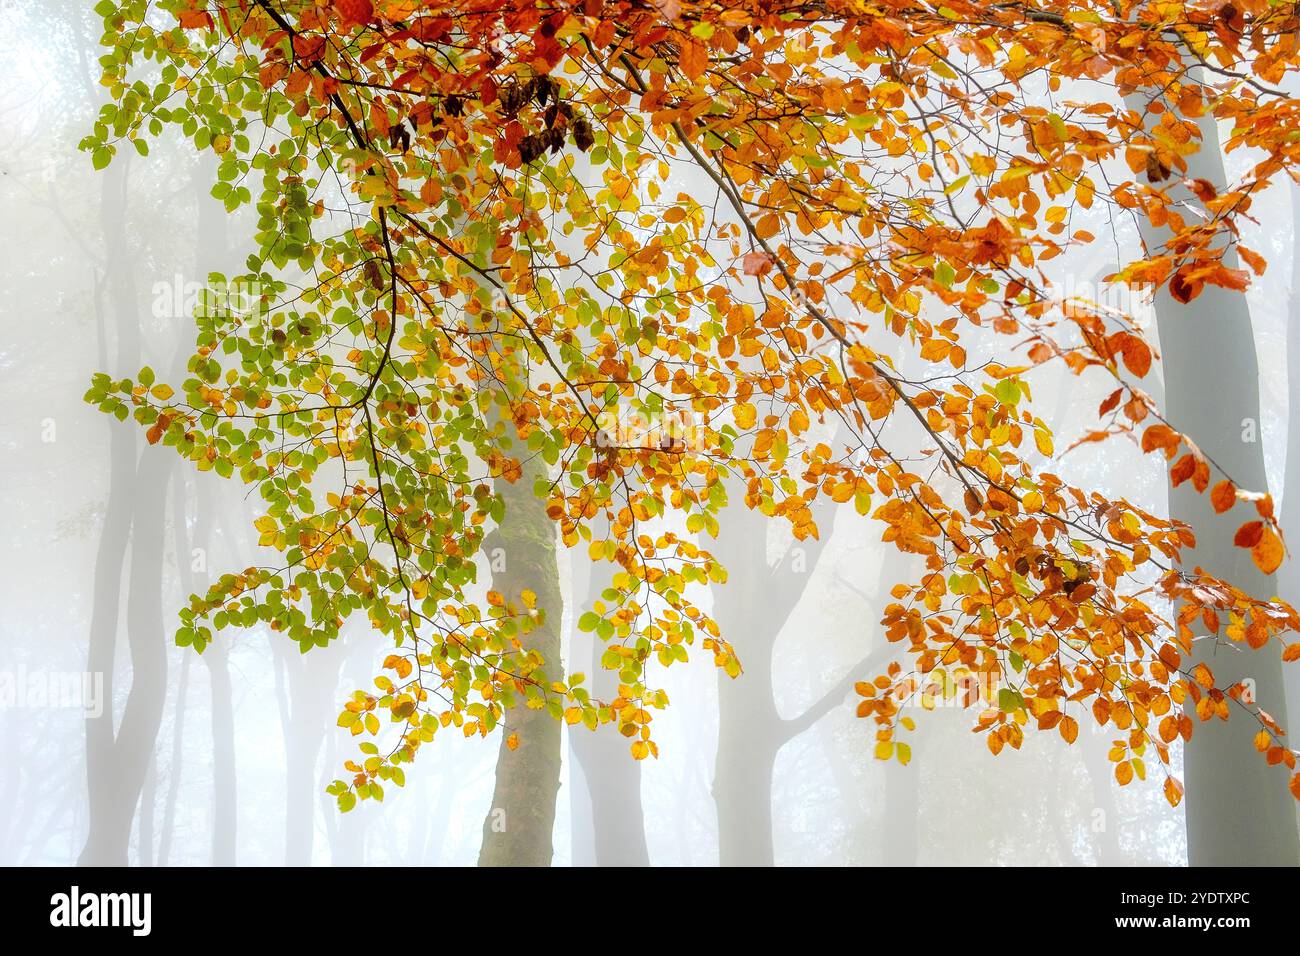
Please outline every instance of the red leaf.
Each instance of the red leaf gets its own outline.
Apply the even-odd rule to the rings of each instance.
[[[1173,299],[1185,305],[1199,294],[1201,287],[1201,282],[1188,279],[1181,270],[1170,278],[1168,286]]]
[[[1262,521],[1249,521],[1240,526],[1234,537],[1234,544],[1239,547],[1246,548],[1253,548],[1262,538],[1264,527]]]
[[[1098,412],[1098,416],[1104,416],[1119,406],[1123,390],[1124,389],[1120,388],[1113,391],[1103,402],[1099,407]]]
[[[346,28],[366,24],[374,17],[374,10],[371,0],[334,0],[334,8],[339,17],[341,25]]]

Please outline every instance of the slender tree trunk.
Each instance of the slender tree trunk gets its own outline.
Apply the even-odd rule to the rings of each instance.
[[[769,866],[774,865],[772,787],[777,757],[784,746],[809,729],[848,696],[854,682],[882,664],[893,649],[880,643],[797,717],[781,718],[776,706],[773,655],[777,639],[798,604],[832,534],[835,508],[823,502],[817,506],[816,520],[821,537],[792,544],[776,566],[767,565],[767,518],[739,507],[739,497],[733,493],[734,509],[723,515],[719,537],[709,548],[731,572],[731,583],[714,589],[714,616],[725,638],[733,643],[745,671],[735,680],[719,673],[719,733],[713,792],[718,818],[720,864],[724,866]]]
[[[576,727],[570,735],[570,748],[580,769],[586,793],[579,795],[575,784],[574,803],[586,797],[581,808],[590,818],[575,813],[573,825],[575,840],[586,819],[590,820],[590,859],[581,859],[575,845],[574,863],[600,866],[639,867],[649,866],[641,791],[641,764],[631,757],[627,740],[607,726],[592,732]],[[596,698],[608,700],[617,696],[617,674],[601,666],[600,659],[604,645],[592,635],[575,630],[571,646],[572,659],[586,661],[587,685]],[[593,568],[586,556],[575,553],[572,586],[575,609],[574,619],[591,606],[593,598]]]
[[[1120,818],[1112,780],[1113,766],[1103,755],[1103,748],[1095,741],[1083,741],[1082,755],[1096,808],[1102,815],[1096,822],[1100,827],[1099,833],[1093,830],[1094,820],[1085,820],[1085,824],[1095,835],[1094,849],[1097,855],[1096,864],[1102,866],[1119,866],[1124,862],[1119,840],[1119,830]]]
[[[1260,414],[1257,363],[1249,309],[1245,297],[1209,285],[1194,301],[1181,306],[1163,289],[1156,298],[1156,314],[1164,367],[1165,411],[1175,427],[1189,431],[1204,452],[1221,465],[1242,487],[1262,491],[1268,488],[1263,455],[1258,440]],[[1295,865],[1300,859],[1295,811],[1284,781],[1255,751],[1251,741],[1258,726],[1240,713],[1228,721],[1197,721],[1193,737],[1185,749],[1186,809],[1189,861],[1193,865]],[[1184,554],[1183,566],[1204,568],[1252,594],[1268,597],[1276,591],[1275,581],[1256,570],[1249,551],[1235,546],[1232,539],[1247,506],[1241,505],[1225,516],[1214,515],[1207,495],[1196,492],[1189,483],[1169,490],[1170,514],[1196,528],[1197,546]],[[1204,660],[1221,686],[1252,679],[1258,700],[1285,726],[1287,722],[1280,653],[1272,646],[1248,653],[1235,646],[1217,648],[1214,638],[1197,639],[1190,666]],[[1211,118],[1201,121],[1202,149],[1189,159],[1188,178],[1204,178],[1221,189],[1226,185],[1217,129]],[[1142,219],[1143,238],[1150,250],[1159,247],[1163,236]],[[1141,112],[1145,105],[1130,98],[1130,108]],[[1233,266],[1237,257],[1230,250],[1224,261]]]
[[[720,863],[724,866],[772,866],[774,862],[772,789],[775,761],[779,748],[773,723],[765,719],[770,696],[765,701],[752,671],[748,669],[739,681],[753,682],[748,688],[744,683],[719,684],[721,718],[713,794],[718,813]],[[754,717],[753,723],[745,723],[746,716]]]
[[[236,755],[233,709],[233,686],[229,666],[230,648],[223,641],[216,641],[207,647],[204,657],[210,676],[213,794],[212,865],[227,867],[236,865],[238,799],[237,794]]]
[[[1292,214],[1292,260],[1286,329],[1288,395],[1286,453],[1280,520],[1287,542],[1293,546],[1300,538],[1300,187],[1293,183],[1290,187]],[[1279,572],[1279,595],[1295,606],[1300,606],[1300,564],[1289,560]],[[1300,667],[1292,665],[1283,668],[1289,713],[1300,714]],[[1294,809],[1300,822],[1300,801]]]
[[[131,485],[135,476],[137,438],[135,430],[112,423],[109,432],[110,473],[105,517],[96,554],[87,671],[93,675],[102,675],[104,702],[100,715],[86,718],[87,782],[89,805],[89,835],[78,862],[82,865],[126,864],[125,840],[119,849],[110,847],[104,833],[113,810],[110,782],[113,767],[115,650],[120,607],[122,576],[133,511]],[[110,306],[116,324],[116,369],[120,372],[139,369],[141,352],[138,313],[139,301],[127,244],[125,209],[129,161],[124,159],[106,170],[101,185],[101,226],[106,252],[106,267]],[[101,361],[107,366],[107,328],[100,317]]]
[[[158,769],[156,755],[152,755],[148,761],[141,797],[140,808],[137,824],[137,853],[139,865],[143,867],[154,867],[154,846],[155,826],[154,821],[157,798]]]
[[[210,683],[213,792],[212,863],[216,866],[234,866],[237,858],[238,794],[232,681],[230,671],[230,644],[228,640],[218,640],[209,645],[202,656],[208,670]],[[230,256],[227,227],[229,217],[222,205],[211,197],[209,189],[216,176],[216,162],[209,158],[200,163],[196,179],[197,227],[196,270],[200,279],[205,282],[210,272],[226,270]],[[210,485],[211,475],[195,481],[200,528],[195,537],[203,551],[205,568],[215,514],[211,513],[219,506],[215,489]],[[198,581],[191,570],[191,592],[206,588],[208,581]],[[180,554],[177,560],[188,569],[193,555]]]
[[[484,821],[479,866],[550,866],[553,854],[552,838],[561,764],[561,724],[545,710],[518,706],[506,711],[491,807]],[[524,588],[536,592],[539,607],[545,609],[545,620],[524,637],[526,645],[537,650],[546,662],[544,670],[551,681],[562,677],[561,628],[563,605],[556,554],[555,527],[533,490],[535,479],[545,474],[539,461],[524,461],[522,477],[514,484],[498,478],[495,489],[505,500],[504,522],[489,535],[483,547],[489,556],[498,551],[504,560],[493,571],[493,587],[515,604]],[[510,735],[517,735],[518,747],[512,751],[506,744]]]
[[[147,448],[142,452],[136,478],[136,511],[133,519],[127,615],[128,641],[131,663],[132,683],[114,747],[115,773],[118,778],[118,829],[109,839],[129,839],[132,815],[141,801],[145,780],[155,762],[155,750],[166,700],[169,643],[163,618],[163,562],[167,497],[175,458],[165,450]],[[152,806],[140,822],[139,842],[141,863],[148,866],[147,855],[152,855]]]
[[[282,683],[282,725],[284,736],[286,784],[285,797],[285,863],[289,866],[310,866],[313,858],[317,780],[316,770],[327,731],[332,724],[331,709],[342,661],[340,650],[334,647],[314,649],[304,655],[282,638],[273,647],[283,673],[287,675],[287,696]]]
[[[163,509],[172,462],[168,455],[143,455],[135,479],[136,505],[132,520],[130,572],[128,590],[127,626],[131,665],[131,688],[117,735],[107,742],[96,733],[95,748],[107,747],[106,752],[97,753],[97,772],[91,787],[92,806],[98,804],[97,813],[92,809],[91,829],[79,865],[125,865],[132,820],[140,803],[145,776],[155,746],[165,700],[167,664],[161,603]],[[106,709],[104,719],[111,720],[111,712]]]
[[[170,850],[175,830],[175,816],[179,787],[183,766],[185,718],[188,699],[189,678],[192,658],[186,653],[182,659],[173,726],[173,745],[159,842],[158,863],[159,867],[167,867],[170,857]]]
[[[919,823],[921,794],[919,757],[921,747],[912,742],[913,756],[907,767],[892,761],[884,766],[885,788],[884,826],[882,830],[882,863],[887,866],[914,867],[919,863]]]
[[[734,645],[744,671],[737,678],[718,673],[719,730],[713,790],[718,822],[720,864],[724,866],[771,866],[774,862],[772,815],[772,782],[776,757],[782,743],[772,677],[772,651],[785,616],[772,607],[773,591],[755,585],[766,580],[771,572],[766,559],[766,518],[740,509],[739,501],[734,512],[723,515],[718,541],[709,543],[712,551],[728,567],[731,583],[714,589],[714,615],[724,637]]]

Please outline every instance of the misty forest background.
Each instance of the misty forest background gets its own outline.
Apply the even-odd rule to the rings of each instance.
[[[121,376],[147,364],[179,382],[192,344],[193,318],[174,308],[175,287],[239,267],[255,224],[246,213],[229,216],[209,194],[214,168],[172,137],[157,143],[147,159],[124,154],[101,174],[76,147],[98,110],[99,19],[78,0],[10,1],[0,13],[0,316],[0,452],[4,521],[0,531],[0,670],[12,675],[105,673],[106,716],[88,722],[77,708],[6,706],[0,709],[0,864],[63,864],[121,853],[131,864],[474,864],[479,858],[492,805],[500,741],[442,734],[407,772],[408,786],[341,816],[323,789],[357,751],[336,720],[344,696],[368,684],[389,646],[353,621],[341,641],[307,655],[269,630],[226,632],[201,656],[173,644],[177,608],[217,575],[258,563],[255,502],[241,484],[200,473],[80,401],[94,370]],[[1168,807],[1158,781],[1118,789],[1107,756],[1112,732],[1085,732],[1073,748],[1031,733],[1023,750],[993,758],[971,730],[973,711],[917,709],[910,766],[872,760],[873,726],[853,716],[852,681],[879,673],[895,654],[877,624],[890,587],[919,570],[850,509],[818,513],[822,540],[796,543],[754,515],[728,513],[714,548],[731,570],[731,583],[710,595],[715,615],[747,669],[737,681],[713,670],[705,655],[663,676],[673,705],[656,722],[662,757],[635,763],[613,729],[564,728],[552,861],[561,864],[1181,864],[1189,853],[1183,810]],[[1300,322],[1293,237],[1300,199],[1293,188],[1256,203],[1257,234],[1246,239],[1273,264],[1248,296],[1259,377],[1260,420],[1240,422],[1241,441],[1256,443],[1292,542],[1300,539],[1300,406],[1292,417],[1289,395],[1300,396]],[[1057,469],[1079,483],[1165,512],[1166,478],[1160,463],[1118,440],[1064,451],[1087,430],[1106,387],[1053,370],[1033,380],[1040,415],[1057,429]],[[603,681],[592,640],[573,626],[601,588],[583,550],[559,553],[565,666]],[[1114,239],[1052,264],[1061,289],[1084,295],[1138,247],[1137,230],[1094,212],[1089,230]],[[1300,596],[1300,565],[1288,561],[1277,580],[1283,597]],[[1300,713],[1293,679],[1290,714]]]

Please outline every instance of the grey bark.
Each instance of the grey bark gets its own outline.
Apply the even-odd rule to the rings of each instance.
[[[479,866],[550,866],[553,854],[552,834],[558,794],[561,759],[561,724],[544,709],[533,710],[520,705],[507,710],[498,757],[492,804],[484,821]],[[544,620],[524,637],[525,645],[536,649],[543,657],[548,678],[557,681],[562,675],[560,638],[563,603],[556,557],[555,527],[533,490],[534,480],[545,474],[541,463],[534,459],[523,462],[523,475],[515,484],[498,478],[495,490],[506,500],[503,523],[490,533],[484,545],[487,554],[502,549],[505,569],[493,572],[493,587],[515,604],[526,587],[536,593],[538,607],[545,610]],[[510,735],[517,735],[518,748],[511,751],[506,742]]]
[[[1191,434],[1202,450],[1224,468],[1240,486],[1259,491],[1268,489],[1263,456],[1259,442],[1243,440],[1243,426],[1260,423],[1257,361],[1249,308],[1244,296],[1209,285],[1187,305],[1180,304],[1163,288],[1156,298],[1155,308],[1164,369],[1165,412],[1174,426]],[[1300,847],[1293,801],[1283,780],[1251,746],[1259,726],[1241,711],[1228,721],[1197,721],[1193,737],[1185,749],[1186,817],[1190,865],[1294,865],[1300,862]],[[1263,598],[1276,593],[1276,581],[1255,568],[1249,551],[1233,544],[1234,529],[1247,517],[1245,504],[1220,517],[1214,514],[1206,494],[1197,493],[1189,482],[1169,490],[1170,516],[1189,523],[1197,532],[1197,546],[1184,554],[1183,565],[1189,569],[1199,566]],[[1286,711],[1280,653],[1272,646],[1253,652],[1208,638],[1196,641],[1190,667],[1203,660],[1211,668],[1220,687],[1253,678],[1258,699],[1285,727]],[[1202,149],[1188,159],[1187,178],[1203,178],[1223,189],[1226,182],[1217,129],[1212,119],[1201,121]],[[1150,250],[1159,247],[1163,235],[1141,218],[1142,238]],[[1141,114],[1146,104],[1131,96],[1128,105]],[[1224,263],[1236,266],[1236,251],[1228,250]]]
[[[645,867],[650,863],[645,831],[641,787],[641,763],[631,758],[627,740],[605,725],[593,733],[576,727],[571,735],[571,751],[577,763],[585,792],[580,793],[574,774],[574,865]],[[583,661],[592,695],[605,701],[617,697],[617,674],[600,665],[603,644],[592,635],[575,631],[570,648],[574,661]],[[572,576],[572,591],[576,617],[590,608],[595,596],[592,564],[582,555],[576,556]],[[578,842],[585,837],[589,844]],[[590,820],[589,830],[583,825]]]

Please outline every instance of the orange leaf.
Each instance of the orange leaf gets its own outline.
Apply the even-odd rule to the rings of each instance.
[[[1182,799],[1184,790],[1182,783],[1173,777],[1167,777],[1164,787],[1164,794],[1171,806],[1175,807],[1179,805]]]
[[[1064,740],[1069,744],[1073,744],[1078,736],[1079,727],[1076,718],[1065,716],[1060,723],[1060,733]]]
[[[1142,440],[1142,451],[1149,452],[1158,448],[1164,451],[1166,458],[1172,458],[1177,451],[1181,440],[1180,435],[1168,426],[1161,424],[1154,424],[1144,432]]]
[[[1265,574],[1271,574],[1275,572],[1282,562],[1285,552],[1282,541],[1272,529],[1264,529],[1261,538],[1252,548],[1252,557],[1257,567]]]
[[[1232,507],[1236,499],[1236,489],[1231,481],[1223,480],[1216,484],[1211,494],[1210,500],[1216,513],[1223,513]]]
[[[771,270],[773,263],[771,257],[763,252],[756,251],[747,253],[743,258],[742,263],[744,275],[760,276]]]
[[[1120,346],[1122,359],[1129,371],[1139,378],[1146,376],[1150,370],[1152,362],[1152,354],[1148,345],[1140,338],[1131,334],[1125,334]]]
[[[687,39],[682,42],[679,58],[679,65],[688,78],[694,80],[702,76],[708,64],[708,55],[707,50],[703,44],[693,39]]]
[[[211,15],[204,11],[183,10],[178,12],[179,25],[185,29],[205,28],[211,29],[215,26]]]

